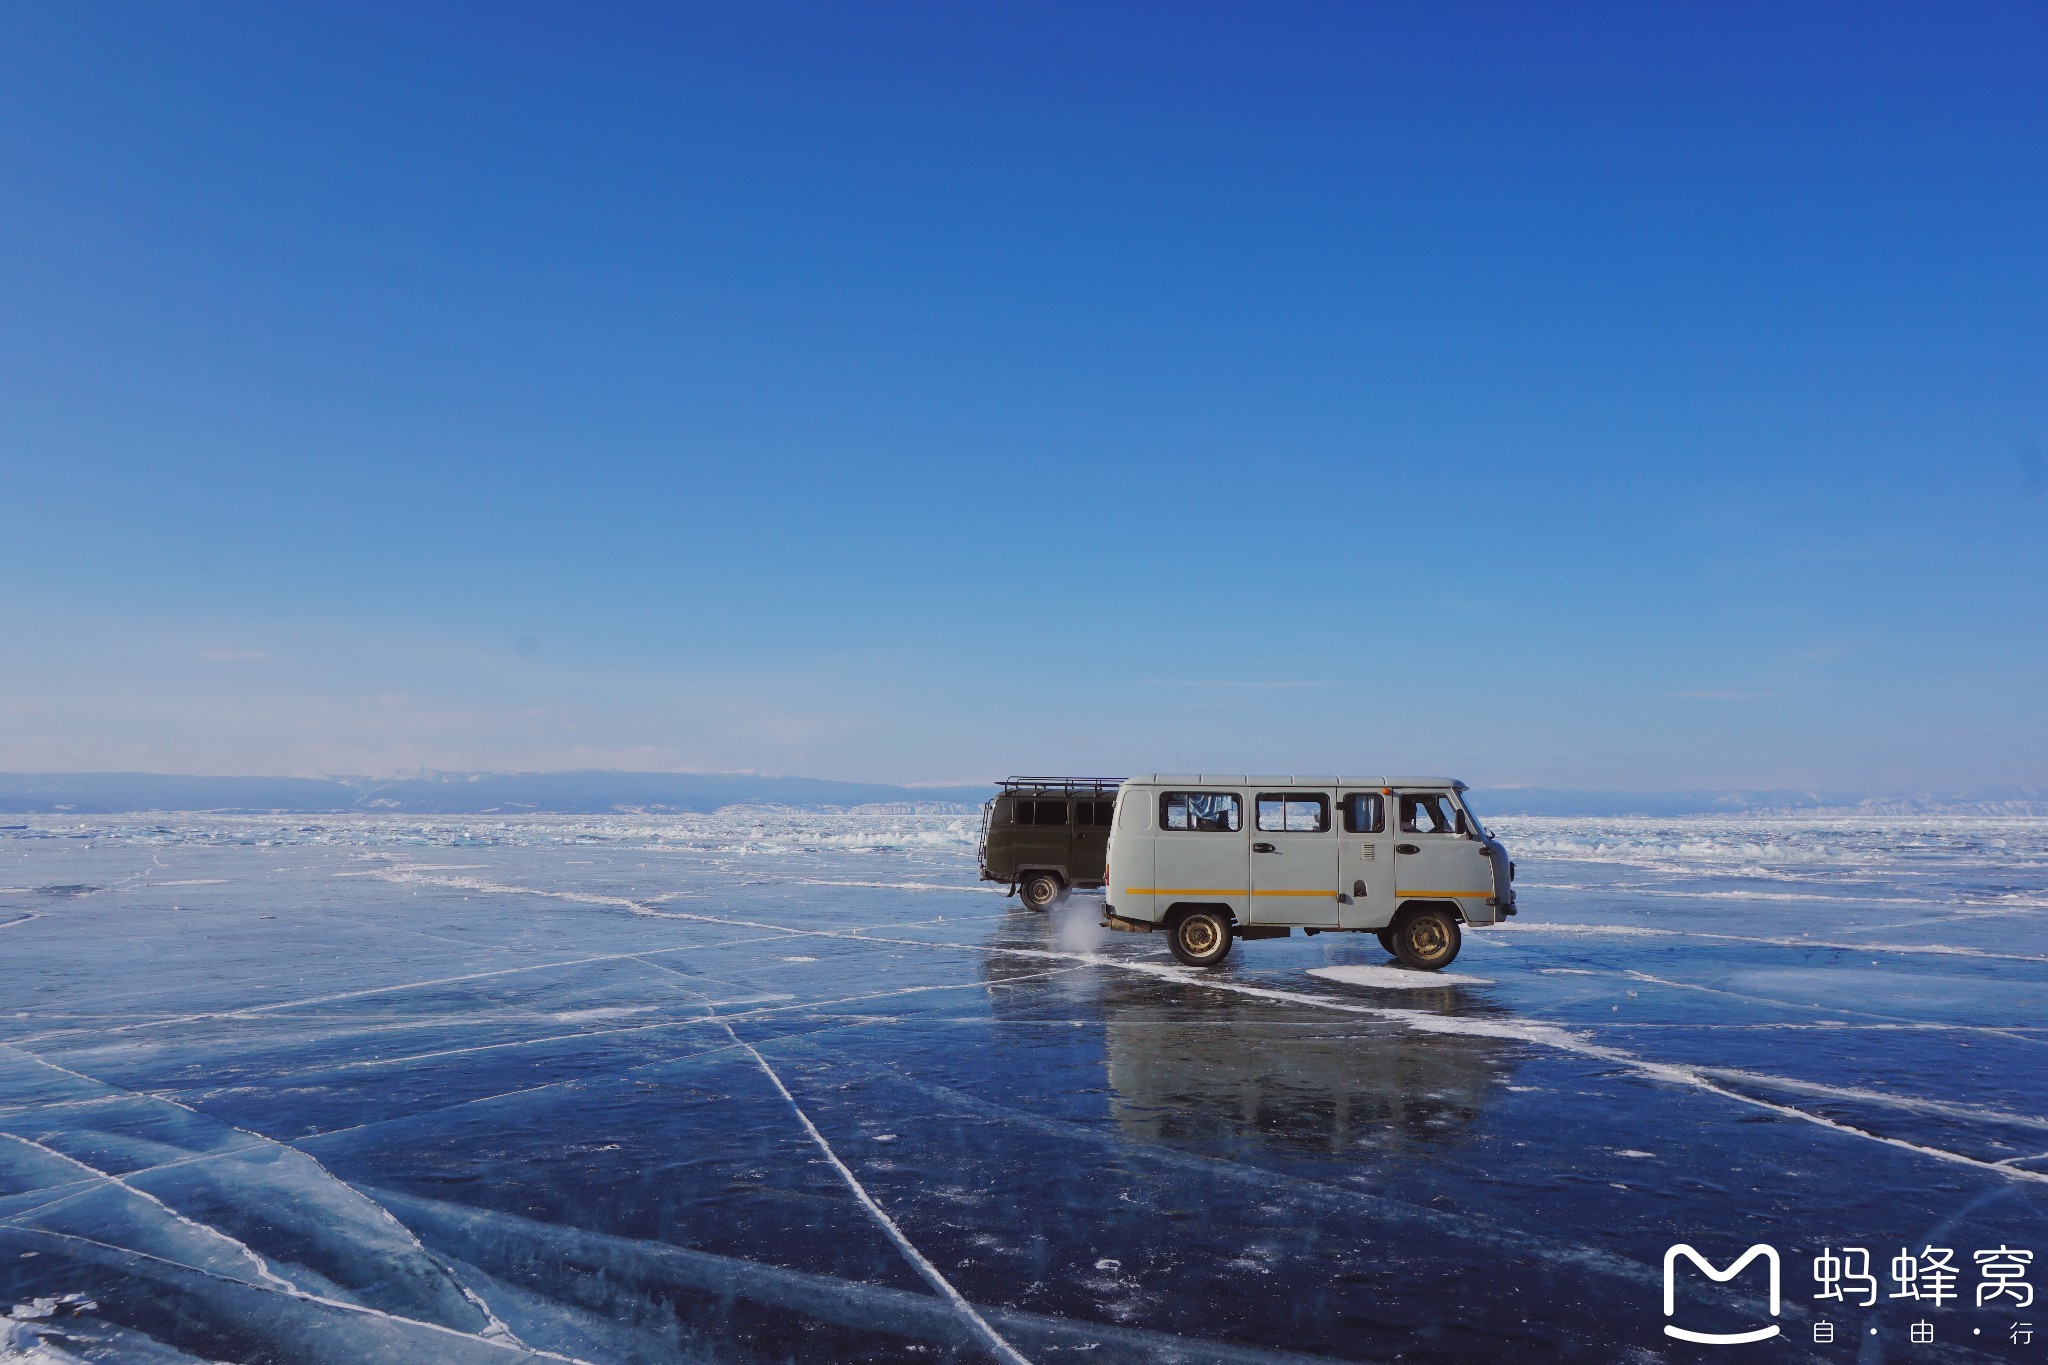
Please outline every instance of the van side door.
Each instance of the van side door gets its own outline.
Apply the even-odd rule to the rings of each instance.
[[[1227,905],[1244,922],[1249,922],[1247,810],[1244,792],[1227,789],[1183,789],[1158,791],[1158,831],[1154,845],[1153,893],[1159,910],[1187,902]]]
[[[1395,837],[1397,896],[1401,899],[1479,901],[1474,917],[1489,923],[1492,917],[1483,902],[1494,894],[1491,862],[1484,843],[1469,834],[1463,813],[1445,791],[1412,790],[1396,792],[1393,800],[1397,811]]]
[[[1106,848],[1114,807],[1113,799],[1082,796],[1072,803],[1074,821],[1068,875],[1072,885],[1093,886],[1103,880],[1106,857]]]
[[[1340,817],[1338,890],[1351,900],[1339,906],[1339,923],[1345,929],[1374,930],[1390,924],[1396,907],[1394,838],[1390,835],[1389,798],[1383,790],[1340,792]]]
[[[1332,797],[1327,791],[1283,791],[1254,793],[1249,891],[1251,923],[1334,927],[1338,925],[1336,880],[1338,853],[1332,818]]]

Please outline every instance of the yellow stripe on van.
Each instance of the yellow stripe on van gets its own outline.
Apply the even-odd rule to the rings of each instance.
[[[1190,895],[1267,896],[1334,898],[1338,893],[1334,891],[1310,890],[1278,890],[1233,888],[1126,888],[1125,895]]]
[[[1228,888],[1150,888],[1126,887],[1124,895],[1190,895],[1335,898],[1339,893],[1335,891]],[[1494,894],[1491,889],[1420,889],[1396,891],[1396,897],[1446,897],[1485,898]]]

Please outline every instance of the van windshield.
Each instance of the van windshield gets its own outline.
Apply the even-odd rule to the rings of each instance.
[[[1466,823],[1473,834],[1482,839],[1489,840],[1493,837],[1488,829],[1483,825],[1472,806],[1469,797],[1460,792],[1456,802],[1464,809]]]

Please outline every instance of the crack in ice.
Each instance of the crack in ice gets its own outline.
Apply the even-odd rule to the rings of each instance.
[[[741,1043],[791,1108],[809,1136],[865,1209],[869,1212],[916,1270],[974,1327],[1000,1359],[1015,1365],[1030,1365],[1029,1361],[1001,1336],[929,1259],[924,1256],[876,1201],[833,1148],[761,1053],[750,1044]]]
[[[130,1172],[129,1177],[145,1173],[265,1148],[288,1152],[304,1160],[405,1237],[428,1263],[438,1268],[456,1290],[484,1319],[487,1325],[483,1336],[501,1338],[523,1346],[516,1334],[452,1269],[444,1263],[406,1226],[379,1203],[339,1176],[312,1154],[263,1134],[227,1122],[168,1096],[139,1092],[71,1069],[15,1047],[0,1044],[0,1050],[22,1056],[43,1066],[91,1084],[130,1095],[142,1100],[159,1102],[221,1126],[250,1139],[251,1145],[196,1156]],[[151,1195],[137,1190],[179,1218],[185,1217]],[[251,1249],[249,1254],[263,1264]]]
[[[249,1260],[262,1280],[286,1292],[301,1293],[297,1285],[272,1271],[265,1259],[244,1243],[217,1228],[194,1219],[173,1208],[154,1194],[131,1185],[124,1179],[41,1143],[14,1133],[0,1132],[0,1136],[33,1148],[82,1170],[101,1181],[106,1182],[153,1206],[176,1221],[208,1237],[228,1243],[235,1251]]]
[[[503,1338],[468,1332],[424,1319],[414,1318],[300,1289],[240,1280],[178,1260],[76,1234],[40,1228],[23,1229],[30,1234],[79,1243],[177,1269],[206,1278],[403,1325],[469,1341],[498,1350],[519,1352],[571,1365],[596,1365],[600,1363]]]

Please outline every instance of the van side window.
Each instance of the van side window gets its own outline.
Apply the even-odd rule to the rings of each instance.
[[[1235,793],[1207,792],[1164,792],[1161,796],[1161,827],[1171,831],[1228,832],[1242,829],[1241,798]]]
[[[1400,828],[1402,832],[1412,833],[1463,835],[1466,831],[1462,813],[1450,806],[1439,793],[1403,794],[1399,799]]]
[[[1112,823],[1113,802],[1105,801],[1077,801],[1075,805],[1075,824],[1084,827],[1107,827]]]
[[[1376,792],[1355,792],[1347,795],[1344,800],[1344,830],[1350,834],[1383,833],[1385,828],[1385,806],[1383,796]]]
[[[1018,799],[1016,823],[1020,825],[1051,826],[1065,826],[1068,822],[1067,802],[1063,800],[1033,799]]]
[[[1257,830],[1276,832],[1327,832],[1330,828],[1328,798],[1319,794],[1262,793],[1257,796],[1255,804],[1255,821]]]

